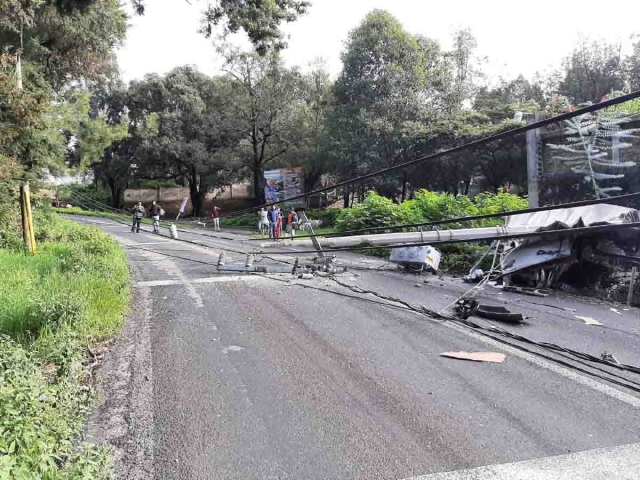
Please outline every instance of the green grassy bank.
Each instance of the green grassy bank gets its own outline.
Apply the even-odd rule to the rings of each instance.
[[[40,210],[35,213],[35,226],[38,254],[30,257],[21,251],[20,232],[3,230],[0,252],[0,402],[0,479],[93,479],[106,478],[108,453],[98,447],[75,444],[91,404],[92,396],[88,366],[90,345],[115,336],[127,311],[130,292],[130,277],[124,253],[113,239],[95,227],[86,227],[58,217],[50,211]]]

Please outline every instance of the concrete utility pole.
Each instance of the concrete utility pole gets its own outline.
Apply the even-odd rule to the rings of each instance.
[[[533,129],[526,132],[527,155],[528,191],[529,207],[532,208],[539,207],[538,163],[538,153],[539,129]],[[540,121],[544,118],[544,112],[538,112],[534,114],[526,114],[526,121],[527,125]]]
[[[29,184],[26,184],[20,187],[20,200],[23,231],[23,239],[25,244],[25,248],[30,254],[35,254],[37,250],[36,247],[34,230],[31,210]]]
[[[627,300],[627,304],[628,306],[632,306],[634,294],[635,283],[637,271],[637,267],[633,266],[632,268],[630,281],[628,295]]]

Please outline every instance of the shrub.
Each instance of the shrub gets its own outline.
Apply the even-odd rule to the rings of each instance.
[[[394,205],[392,201],[371,191],[367,193],[364,201],[353,208],[340,210],[335,224],[336,230],[341,231],[356,229],[363,229],[375,227],[393,226],[399,224],[420,221],[421,219],[415,209],[411,208],[404,208]]]
[[[74,452],[71,439],[80,431],[83,418],[90,406],[90,391],[82,382],[83,372],[78,369],[52,383],[38,362],[19,344],[7,337],[0,335],[0,479],[28,479],[45,478],[49,480],[76,479],[108,479],[108,471],[106,467],[106,451],[84,446],[80,452]]]
[[[84,416],[90,407],[91,393],[82,364],[84,347],[93,342],[115,334],[127,309],[129,296],[129,273],[125,255],[113,239],[94,227],[89,228],[55,216],[47,209],[38,209],[33,211],[35,231],[38,242],[38,254],[33,257],[12,249],[0,249],[0,329],[0,478],[9,480],[41,478],[51,480],[108,478],[106,466],[107,451],[91,446],[74,447],[73,442],[80,432]]]

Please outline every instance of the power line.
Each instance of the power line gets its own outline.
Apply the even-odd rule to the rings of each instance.
[[[499,140],[569,119],[581,115],[620,104],[640,97],[640,90],[595,104],[570,112],[509,130],[455,147],[432,154],[419,157],[413,160],[379,170],[306,193],[297,195],[275,202],[266,203],[258,206],[239,210],[221,215],[221,217],[234,216],[243,213],[297,199],[303,198],[354,183],[419,164],[423,162],[484,145]]]

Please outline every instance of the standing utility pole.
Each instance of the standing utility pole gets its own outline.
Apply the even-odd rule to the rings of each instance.
[[[20,187],[20,200],[24,243],[26,251],[34,255],[37,251],[36,247],[30,199],[30,194],[29,185],[26,184]]]
[[[538,157],[539,129],[534,129],[526,131],[527,158],[527,178],[529,206],[531,208],[539,207],[539,192],[538,179],[539,175],[538,168]],[[538,112],[535,114],[527,114],[526,121],[527,125],[543,120],[544,116],[544,112]]]

